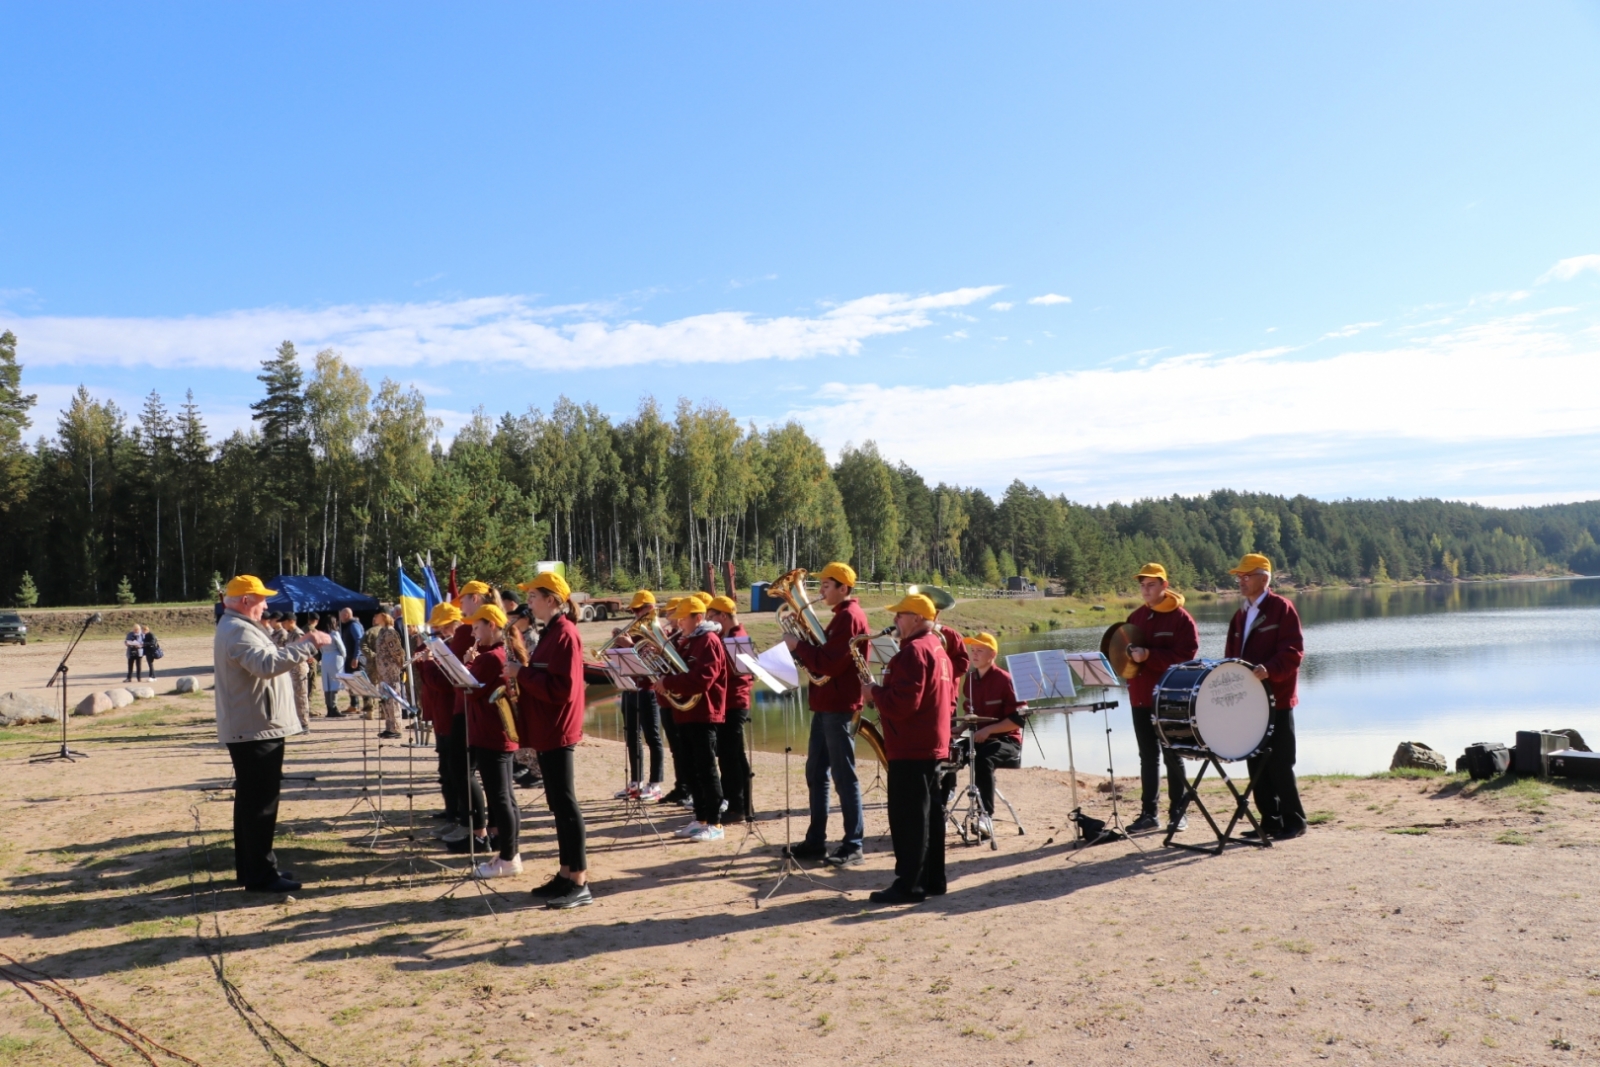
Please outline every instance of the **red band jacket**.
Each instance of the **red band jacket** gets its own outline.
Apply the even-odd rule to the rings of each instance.
[[[1286,709],[1296,707],[1298,669],[1304,657],[1304,644],[1300,619],[1292,603],[1282,596],[1269,591],[1263,596],[1255,624],[1246,636],[1244,629],[1248,605],[1240,609],[1230,621],[1225,649],[1225,658],[1238,658],[1266,668],[1275,708]]]
[[[1199,643],[1197,626],[1192,616],[1181,606],[1166,612],[1156,612],[1147,605],[1142,605],[1129,616],[1127,621],[1138,627],[1145,636],[1143,647],[1149,649],[1149,656],[1139,667],[1138,672],[1128,683],[1130,705],[1135,708],[1148,708],[1154,705],[1153,690],[1167,669],[1175,664],[1192,660],[1198,655]]]
[[[1016,713],[1021,706],[1016,698],[1012,676],[1006,671],[996,666],[983,673],[972,671],[963,678],[962,690],[969,714],[1002,720],[1006,720]],[[1022,728],[1020,722],[1011,722],[1009,728],[1003,723],[998,725],[991,737],[996,738],[1010,734],[1021,740]]]
[[[545,627],[529,656],[529,663],[517,671],[519,724],[522,746],[543,753],[577,744],[581,738],[585,701],[584,669],[581,639],[576,625],[566,613],[554,617]]]
[[[482,684],[480,688],[464,691],[467,722],[467,742],[470,747],[491,751],[515,752],[520,746],[504,732],[498,709],[490,703],[489,696],[503,684],[502,676],[505,660],[505,647],[496,634],[495,644],[488,647],[478,645],[478,656],[466,667],[472,676]]]
[[[825,627],[826,642],[819,647],[802,641],[793,652],[793,658],[812,675],[829,679],[824,685],[810,684],[807,689],[809,707],[815,713],[855,713],[864,703],[860,680],[849,650],[849,643],[852,638],[868,632],[866,616],[858,601],[852,596],[835,607],[833,617]]]
[[[692,634],[681,638],[676,645],[688,668],[687,673],[668,675],[663,679],[666,691],[681,702],[698,695],[703,698],[688,710],[670,709],[675,723],[721,723],[725,721],[726,696],[725,673],[726,656],[719,631],[703,626]]]
[[[886,755],[892,760],[947,759],[950,751],[951,710],[955,701],[955,687],[950,660],[940,636],[932,630],[926,630],[901,644],[900,650],[885,667],[884,684],[873,688],[873,699],[879,711]]]
[[[750,675],[740,673],[737,663],[731,655],[726,655],[725,686],[727,711],[741,711],[750,709],[751,695],[754,678]],[[739,624],[722,633],[724,639],[749,636],[743,625]]]

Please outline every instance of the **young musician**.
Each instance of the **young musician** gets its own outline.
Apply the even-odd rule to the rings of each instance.
[[[508,663],[504,676],[508,683],[514,680],[518,688],[519,728],[524,745],[535,750],[544,780],[547,804],[556,824],[559,866],[557,874],[544,885],[531,891],[551,909],[562,910],[588,905],[593,899],[587,884],[585,828],[576,793],[574,755],[581,737],[585,700],[582,645],[578,630],[567,609],[571,589],[560,575],[547,571],[518,587],[527,595],[527,608],[543,627],[537,645],[530,651],[528,663],[519,669]]]
[[[867,696],[879,710],[888,764],[888,814],[895,859],[895,881],[888,889],[873,892],[869,898],[877,904],[921,903],[927,895],[942,895],[946,890],[944,811],[938,795],[938,764],[950,754],[950,710],[955,698],[951,664],[940,636],[931,629],[936,609],[924,594],[911,594],[892,607],[901,649],[885,667],[882,685],[871,686]]]
[[[671,757],[675,780],[673,788],[659,799],[661,804],[677,804],[687,807],[692,806],[692,775],[690,759],[683,749],[682,735],[670,705],[657,699],[661,725]],[[685,598],[675,597],[669,599],[657,617],[665,635],[677,646],[681,637],[677,630],[676,611]]]
[[[1237,576],[1244,602],[1230,621],[1224,658],[1240,658],[1255,665],[1254,676],[1270,684],[1272,700],[1270,753],[1247,761],[1264,832],[1275,841],[1303,836],[1307,826],[1294,772],[1296,749],[1293,709],[1297,704],[1297,672],[1305,653],[1300,619],[1292,602],[1270,590],[1272,572],[1269,558],[1253,553],[1243,556],[1238,566],[1229,572]]]
[[[435,836],[458,840],[464,833],[468,817],[464,810],[465,782],[456,789],[451,772],[449,739],[457,699],[456,691],[425,647],[414,655],[413,669],[421,711],[432,726],[439,766],[439,779],[445,805],[444,817],[448,824]],[[453,604],[441,603],[435,606],[429,622],[436,635],[448,643],[461,625],[461,613]]]
[[[722,783],[727,808],[725,822],[739,823],[753,818],[750,789],[753,776],[745,744],[745,726],[749,721],[754,677],[742,672],[730,651],[725,658],[726,711],[724,721],[717,729],[716,743]],[[728,639],[747,638],[748,634],[738,619],[736,602],[728,596],[717,596],[708,603],[706,618],[720,627],[725,649]]]
[[[721,825],[723,793],[717,768],[716,727],[725,720],[725,654],[718,626],[705,620],[706,602],[696,595],[683,598],[674,617],[681,636],[677,646],[688,668],[685,673],[668,675],[655,681],[655,690],[671,710],[689,766],[695,818],[677,834],[695,841],[716,841],[725,836]]]
[[[806,775],[810,805],[810,821],[804,840],[789,851],[796,859],[825,859],[838,867],[860,863],[864,858],[864,827],[860,787],[856,769],[855,744],[849,728],[854,714],[864,705],[861,683],[850,653],[850,640],[869,631],[865,613],[853,595],[856,573],[847,563],[831,562],[819,574],[819,596],[834,613],[826,625],[824,645],[816,646],[789,634],[784,638],[793,658],[815,679],[807,688],[808,705],[813,713],[806,764]],[[831,857],[826,850],[826,837],[830,775],[839,797],[843,827],[842,841]]]
[[[630,780],[627,787],[615,795],[617,800],[635,795],[646,800],[660,800],[662,796],[663,765],[662,720],[655,693],[647,689],[623,692],[620,699],[629,763]],[[650,590],[641,589],[634,594],[629,607],[636,621],[654,613],[656,609],[656,599]],[[616,647],[630,647],[633,642],[622,635],[621,627],[613,630]],[[649,749],[648,781],[645,777],[644,750],[647,744]]]
[[[478,771],[486,795],[488,821],[493,823],[498,837],[499,855],[478,864],[474,871],[479,878],[493,878],[523,873],[518,844],[520,816],[513,785],[513,763],[519,743],[508,735],[498,710],[489,697],[499,685],[507,662],[503,633],[507,618],[498,603],[486,602],[464,621],[470,624],[475,646],[467,651],[463,661],[481,688],[465,690],[467,743],[472,765]],[[474,812],[473,849],[488,847],[487,826]]]
[[[992,817],[994,813],[994,771],[998,765],[1013,765],[1020,760],[1023,737],[1020,714],[1026,707],[1017,700],[1012,678],[1008,672],[995,664],[999,648],[997,637],[981,632],[965,640],[973,669],[961,677],[960,689],[965,699],[967,714],[999,720],[973,729],[974,757],[974,776],[984,810],[979,829],[980,835],[993,836]]]
[[[441,837],[453,853],[468,853],[472,847],[470,826],[475,823],[482,825],[486,816],[486,799],[480,783],[473,773],[468,744],[466,692],[452,687],[454,696],[449,721],[444,733],[446,787],[457,799],[457,815],[460,829],[447,830]],[[490,595],[490,587],[481,581],[468,581],[452,606],[463,621],[444,639],[451,652],[464,662],[475,641],[472,624],[465,622],[465,618],[474,615]]]
[[[1159,763],[1165,762],[1168,786],[1168,829],[1180,819],[1179,811],[1186,786],[1183,758],[1172,751],[1162,751],[1153,721],[1155,688],[1168,667],[1196,658],[1199,644],[1196,622],[1183,607],[1184,597],[1169,588],[1166,569],[1159,563],[1146,563],[1137,576],[1143,603],[1126,620],[1146,635],[1146,645],[1128,648],[1129,659],[1138,665],[1138,673],[1127,681],[1135,735],[1140,753],[1142,796],[1140,816],[1127,828],[1132,833],[1158,829],[1156,814],[1160,786]],[[1186,827],[1186,819],[1176,829]]]

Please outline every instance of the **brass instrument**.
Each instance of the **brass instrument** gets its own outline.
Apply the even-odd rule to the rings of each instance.
[[[511,741],[520,742],[517,726],[517,702],[519,695],[518,686],[514,678],[494,690],[488,699],[498,712],[503,730]],[[520,668],[528,663],[528,653],[521,634],[516,628],[514,621],[508,619],[502,633],[508,663]]]
[[[858,708],[852,716],[848,732],[851,737],[863,737],[881,765],[887,766],[887,758],[881,733],[877,723],[862,718],[862,708]],[[850,640],[849,648],[864,689],[879,684],[872,676],[862,648],[877,637],[895,633],[896,627],[892,624],[877,633],[860,634]]]
[[[665,632],[656,613],[652,611],[640,617],[609,641],[601,649],[609,648],[623,637],[632,641],[632,649],[641,662],[658,677],[687,673],[687,665]],[[676,711],[687,711],[697,706],[703,698],[699,693],[683,702],[664,692],[659,697]]]
[[[826,643],[826,631],[817,616],[805,590],[805,579],[808,572],[801,567],[785,573],[768,585],[767,594],[783,601],[774,615],[783,634],[794,636],[809,645],[820,646]],[[810,678],[811,684],[824,685],[831,681],[830,677],[813,676],[801,666],[800,670]]]

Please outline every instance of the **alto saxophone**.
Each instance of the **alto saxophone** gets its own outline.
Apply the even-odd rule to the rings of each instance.
[[[489,699],[498,712],[503,730],[511,741],[521,743],[516,724],[519,689],[514,677],[492,692]],[[502,633],[508,663],[520,668],[526,665],[528,656],[525,644],[513,621],[508,620]]]

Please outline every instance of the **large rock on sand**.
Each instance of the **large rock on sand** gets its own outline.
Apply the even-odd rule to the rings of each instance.
[[[184,676],[177,679],[174,690],[178,693],[191,693],[200,692],[202,688],[199,679],[193,676]]]
[[[105,691],[105,694],[115,708],[127,707],[135,702],[135,695],[127,688],[116,688]]]
[[[138,700],[152,699],[157,695],[155,689],[150,686],[134,686],[127,690]]]
[[[74,715],[91,717],[107,713],[114,709],[115,705],[108,694],[104,692],[96,692],[85,697],[75,706]]]
[[[1390,770],[1413,769],[1444,772],[1449,770],[1450,766],[1445,756],[1423,743],[1407,741],[1399,744],[1392,758]]]
[[[14,691],[0,694],[0,727],[60,721],[60,705],[46,697],[25,691]]]

